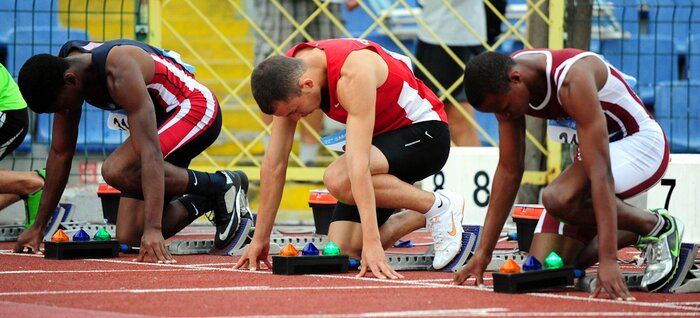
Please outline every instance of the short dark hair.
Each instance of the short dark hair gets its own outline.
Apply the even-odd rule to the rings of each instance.
[[[39,54],[33,56],[23,64],[18,76],[18,85],[21,93],[29,108],[36,113],[44,113],[49,112],[50,107],[55,103],[58,96],[64,88],[64,81],[63,77],[65,72],[70,66],[67,60],[48,54]]]
[[[509,72],[516,62],[509,56],[504,54],[493,52],[485,52],[475,57],[468,62],[465,68],[464,81],[464,89],[468,100],[471,105],[478,110],[487,95],[499,95],[510,91]]]
[[[297,84],[299,79],[307,67],[301,59],[281,56],[275,56],[267,59],[255,67],[251,76],[251,83],[252,93],[255,100],[263,113],[268,114],[273,114],[275,110],[272,104],[279,101],[286,101],[293,97],[301,95],[301,90]]]

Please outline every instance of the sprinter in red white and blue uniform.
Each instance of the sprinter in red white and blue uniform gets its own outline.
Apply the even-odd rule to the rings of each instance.
[[[373,42],[362,39],[331,39],[299,44],[288,51],[286,56],[270,58],[254,68],[251,81],[254,98],[263,112],[274,115],[271,139],[261,169],[261,200],[254,239],[235,267],[257,268],[260,261],[267,262],[267,246],[280,201],[295,128],[299,119],[320,108],[330,118],[346,125],[345,135],[337,138],[345,142],[339,149],[346,151],[325,172],[324,183],[330,193],[339,200],[334,211],[329,229],[329,239],[338,245],[343,253],[362,260],[360,277],[370,270],[379,278],[402,278],[387,264],[383,248],[389,247],[400,237],[427,224],[432,230],[436,251],[435,268],[443,268],[460,251],[464,200],[459,195],[448,191],[427,192],[414,187],[413,183],[440,171],[447,159],[450,147],[449,132],[443,103],[413,74],[409,58],[387,50]],[[396,214],[391,214],[397,209],[408,209]]]
[[[37,113],[54,113],[52,144],[47,164],[46,183],[35,224],[19,238],[14,250],[20,252],[27,248],[33,252],[38,252],[43,232],[67,182],[74,153],[84,100],[95,107],[110,111],[109,126],[129,131],[129,137],[104,161],[101,174],[108,183],[122,192],[118,213],[116,237],[121,242],[141,249],[137,261],[148,260],[147,256],[158,262],[175,262],[163,243],[165,238],[172,236],[205,212],[214,210],[217,227],[214,244],[221,248],[230,243],[238,226],[247,188],[247,177],[240,171],[223,171],[208,173],[187,169],[192,159],[212,144],[219,134],[222,121],[220,107],[212,91],[196,80],[189,65],[181,61],[178,54],[135,41],[122,39],[104,42],[96,42],[73,40],[64,44],[57,57],[46,54],[35,55],[24,64],[20,72],[18,82],[22,94],[30,108]]]
[[[515,52],[511,57],[496,53],[485,53],[472,60],[465,70],[465,90],[472,105],[481,111],[494,113],[499,122],[500,157],[494,179],[492,194],[481,243],[470,262],[454,279],[459,284],[473,274],[481,283],[483,272],[516,196],[524,169],[525,115],[559,121],[569,121],[563,125],[555,123],[550,127],[550,140],[574,143],[578,148],[573,163],[545,188],[541,199],[546,211],[541,216],[529,253],[542,262],[552,250],[562,257],[565,263],[583,269],[599,262],[596,296],[604,288],[613,298],[630,300],[634,299],[629,292],[617,265],[617,246],[636,245],[647,249],[648,262],[641,285],[651,291],[661,290],[669,284],[678,266],[678,250],[683,231],[682,223],[662,209],[647,211],[628,204],[622,200],[644,192],[660,181],[668,166],[669,150],[664,133],[626,81],[628,77],[595,53],[572,49],[555,50],[535,49]]]

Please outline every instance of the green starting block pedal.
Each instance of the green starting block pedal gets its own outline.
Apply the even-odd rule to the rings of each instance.
[[[46,259],[78,259],[101,258],[117,258],[120,248],[118,240],[110,240],[108,241],[85,241],[77,242],[73,241],[69,242],[52,242],[50,241],[44,242],[45,248],[44,254]]]
[[[582,277],[586,274],[581,270],[575,269],[572,267],[569,266],[556,269],[547,269],[509,274],[497,272],[493,273],[494,291],[502,293],[516,293],[532,291],[549,288],[572,285],[574,284],[574,278]]]
[[[339,273],[348,273],[349,259],[347,255],[339,255],[337,256],[272,256],[273,268],[272,270],[273,274],[286,275],[322,274]]]

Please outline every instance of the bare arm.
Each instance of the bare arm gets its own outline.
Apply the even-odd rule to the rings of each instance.
[[[275,218],[278,211],[282,196],[285,182],[288,162],[293,143],[293,137],[297,123],[286,117],[275,117],[273,118],[271,138],[263,160],[260,172],[260,205],[257,216],[256,229],[254,236],[255,240],[260,240],[268,242],[271,234]]]
[[[614,183],[610,163],[609,147],[606,120],[597,96],[598,89],[602,86],[607,76],[607,71],[603,63],[594,58],[585,58],[573,65],[563,83],[559,94],[562,105],[576,122],[579,136],[579,145],[583,160],[582,164],[591,184],[593,207],[596,219],[600,245],[599,255],[601,259],[616,259],[617,245],[616,235],[617,231],[617,216]]]
[[[501,231],[510,212],[520,186],[524,169],[525,133],[525,116],[509,120],[496,115],[499,120],[499,161],[495,173],[492,188],[492,195],[490,200],[484,225],[484,232],[479,247],[476,252],[489,259],[497,243]]]
[[[248,246],[234,267],[238,268],[247,267],[251,270],[257,270],[261,261],[271,268],[268,258],[270,237],[283,192],[289,156],[292,148],[296,122],[288,117],[275,117],[273,118],[271,138],[263,160],[260,175],[260,206],[258,210],[255,233],[252,241]]]
[[[26,247],[29,252],[38,253],[49,220],[61,197],[66,185],[71,169],[71,162],[74,155],[82,107],[82,103],[75,105],[70,105],[64,111],[54,114],[52,138],[50,150],[46,166],[46,179],[35,222],[29,229],[22,233],[13,249],[14,252],[23,252]]]
[[[349,54],[341,70],[341,77],[337,84],[338,99],[348,113],[346,125],[346,162],[352,196],[359,211],[362,233],[362,266],[358,276],[363,276],[369,268],[376,277],[396,279],[403,277],[392,269],[387,262],[385,254],[381,244],[376,214],[376,202],[370,167],[370,151],[372,146],[371,142],[375,123],[376,97],[377,88],[383,84],[388,76],[388,67],[378,54],[369,50],[359,50]]]
[[[492,194],[487,212],[480,244],[474,255],[469,261],[466,266],[455,275],[454,284],[462,284],[469,276],[474,276],[478,285],[483,287],[483,274],[491,260],[493,251],[496,245],[501,231],[511,209],[519,188],[524,170],[525,130],[525,116],[510,119],[498,114],[496,116],[499,121],[499,135],[500,139],[499,150],[499,160],[495,174],[492,189]]]
[[[608,75],[607,65],[595,57],[587,57],[573,64],[561,87],[559,94],[561,102],[564,108],[576,122],[583,168],[590,182],[593,209],[597,228],[599,247],[598,253],[599,257],[598,284],[592,295],[597,296],[603,289],[613,297],[618,299],[633,300],[623,279],[617,261],[617,208],[613,178],[610,159],[607,124],[597,93],[599,89],[603,87]]]
[[[108,56],[106,65],[107,85],[110,95],[115,103],[126,110],[130,126],[130,137],[134,151],[140,159],[141,183],[145,203],[144,228],[144,233],[153,230],[161,231],[162,212],[164,205],[164,162],[159,142],[154,105],[148,93],[145,83],[151,80],[154,74],[155,68],[153,60],[146,52],[139,48],[130,46],[120,46],[112,49]]]

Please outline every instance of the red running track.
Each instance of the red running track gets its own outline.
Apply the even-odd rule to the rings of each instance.
[[[513,295],[495,293],[489,288],[482,290],[472,286],[451,286],[452,274],[440,272],[402,272],[407,278],[396,281],[384,281],[372,278],[354,278],[357,272],[341,275],[273,276],[269,270],[254,272],[231,269],[237,257],[202,255],[177,256],[177,264],[133,263],[133,255],[122,255],[116,259],[88,260],[46,260],[41,256],[10,253],[12,243],[0,243],[0,317],[34,317],[48,315],[52,317],[134,317],[155,316],[178,317],[347,317],[370,316],[396,317],[480,316],[535,317],[569,317],[592,316],[599,317],[700,316],[700,294],[653,294],[633,292],[637,302],[625,302],[606,299],[590,299],[586,293],[567,288],[544,292]],[[487,275],[487,285],[491,285],[490,275]]]

